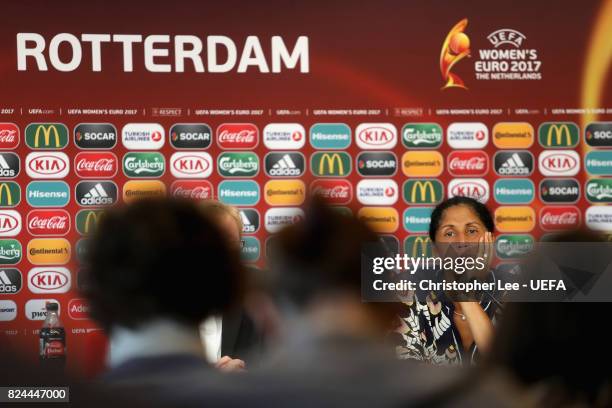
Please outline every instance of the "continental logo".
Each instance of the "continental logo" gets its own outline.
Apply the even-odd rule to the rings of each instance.
[[[414,235],[412,236],[408,236],[404,242],[404,253],[409,256],[414,258],[424,256],[430,256],[433,254],[432,247],[432,243],[430,239],[427,235]]]
[[[39,238],[30,240],[27,246],[27,260],[34,265],[63,265],[69,263],[71,252],[71,248],[70,244],[66,239],[60,238]]]
[[[546,148],[565,148],[577,146],[580,138],[580,134],[578,126],[572,122],[547,122],[541,124],[538,131],[538,137],[540,145]]]
[[[162,197],[166,195],[166,188],[163,182],[156,180],[130,180],[124,184],[123,191],[123,198],[124,202],[128,203],[141,198],[158,197]]]
[[[264,189],[265,193],[264,194],[265,200],[267,204],[275,206],[299,206],[305,201],[305,186],[303,182],[299,180],[271,180],[266,183]]]
[[[62,149],[66,147],[69,140],[68,129],[63,123],[32,123],[27,126],[25,130],[25,140],[27,146],[33,149]]]
[[[76,218],[76,228],[79,234],[83,235],[87,235],[95,232],[97,227],[100,220],[103,215],[103,210],[91,209],[93,210],[82,210],[77,213]]]
[[[0,207],[15,207],[20,203],[21,199],[21,188],[16,182],[8,181],[6,182],[0,182]]]
[[[434,151],[407,151],[402,157],[402,170],[404,174],[409,177],[437,177],[442,173],[444,166],[444,161],[441,153]]]
[[[444,189],[442,184],[439,180],[433,179],[417,179],[413,180],[407,180],[403,186],[403,195],[404,201],[408,204],[424,204],[428,205],[437,204],[444,198]]]
[[[318,177],[344,177],[350,174],[352,170],[351,158],[347,152],[316,152],[311,157],[311,170],[314,175]]]
[[[370,228],[377,233],[393,233],[398,229],[399,223],[399,216],[396,210],[391,207],[363,207],[358,211],[357,218],[364,223]]]
[[[525,149],[531,147],[534,141],[534,130],[530,123],[524,122],[499,122],[493,128],[493,142],[496,147],[502,149]]]
[[[496,227],[500,232],[507,232],[511,233],[518,232],[529,232],[535,227],[536,219],[535,212],[531,207],[523,206],[501,206],[496,209],[494,215]]]

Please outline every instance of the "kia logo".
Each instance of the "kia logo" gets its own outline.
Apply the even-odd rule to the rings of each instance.
[[[68,284],[68,278],[63,274],[58,271],[54,270],[42,270],[33,274],[30,278],[30,283],[36,288],[43,290],[55,290],[60,289],[64,287]]]

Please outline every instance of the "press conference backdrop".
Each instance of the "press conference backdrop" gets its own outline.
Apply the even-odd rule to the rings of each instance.
[[[310,4],[288,7],[284,2],[228,2],[205,6],[196,2],[148,3],[146,8],[110,2],[93,2],[73,8],[66,3],[24,2],[4,5],[5,22],[0,29],[0,301],[0,337],[34,359],[46,300],[57,300],[67,332],[69,368],[90,375],[101,369],[105,338],[87,316],[87,305],[80,295],[79,261],[87,235],[94,231],[103,206],[159,194],[219,200],[240,208],[244,227],[243,259],[263,267],[269,235],[303,217],[301,206],[308,192],[319,192],[340,210],[360,217],[402,253],[426,250],[431,208],[445,198],[464,194],[484,201],[495,215],[497,252],[502,261],[512,261],[549,234],[582,225],[604,231],[612,230],[612,101],[609,71],[612,52],[612,2],[513,2],[506,5],[404,2]],[[181,279],[187,286],[194,271],[168,271],[168,279]]]

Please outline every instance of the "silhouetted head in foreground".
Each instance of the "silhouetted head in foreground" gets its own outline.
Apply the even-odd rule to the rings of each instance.
[[[240,284],[239,255],[234,247],[226,242],[225,235],[218,227],[218,223],[205,215],[198,204],[192,201],[173,199],[143,199],[130,204],[106,210],[100,220],[97,230],[88,243],[86,257],[87,289],[84,293],[90,302],[90,315],[105,328],[110,329],[116,326],[131,328],[158,318],[165,318],[189,325],[196,325],[209,315],[220,312],[237,300]]]
[[[314,199],[306,210],[304,219],[297,223],[283,230],[273,238],[273,253],[269,260],[272,273],[278,278],[280,294],[300,311],[306,311],[318,308],[329,307],[337,311],[341,310],[341,305],[353,305],[363,311],[363,315],[377,315],[376,319],[382,326],[395,315],[388,304],[362,303],[361,298],[361,270],[362,252],[365,245],[381,245],[379,237],[364,224],[355,218],[326,205],[318,199]]]
[[[606,406],[612,402],[611,374],[612,358],[607,349],[606,334],[609,329],[609,319],[612,308],[610,303],[569,303],[552,302],[548,303],[508,303],[505,308],[501,327],[491,356],[493,363],[505,369],[526,386],[549,386],[552,398],[562,401],[584,401],[589,405]],[[548,242],[579,243],[605,243],[603,236],[587,231],[575,231],[556,236]],[[550,401],[549,406],[553,406],[554,401]],[[602,398],[608,401],[602,403]]]

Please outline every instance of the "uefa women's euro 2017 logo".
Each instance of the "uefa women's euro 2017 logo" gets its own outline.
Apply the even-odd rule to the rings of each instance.
[[[468,89],[463,80],[457,74],[452,72],[455,66],[466,57],[474,57],[473,66],[473,78],[477,81],[493,81],[542,80],[542,62],[539,56],[539,50],[525,45],[528,36],[512,28],[500,28],[490,33],[486,39],[489,45],[482,48],[472,49],[470,39],[465,32],[468,22],[467,18],[460,21],[448,32],[442,46],[440,57],[440,69],[443,80],[447,83],[441,89],[455,88]]]
[[[463,19],[452,28],[447,35],[443,43],[440,56],[440,68],[442,76],[446,83],[441,89],[454,88],[458,88],[467,89],[463,81],[458,75],[451,72],[454,66],[466,57],[470,57],[470,39],[464,32],[468,24],[468,19]]]

